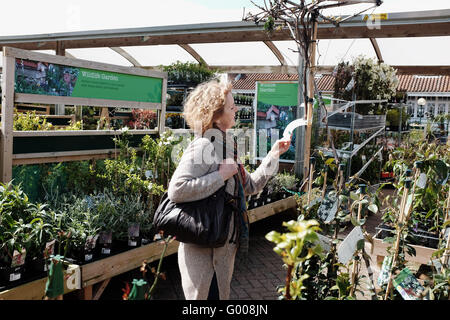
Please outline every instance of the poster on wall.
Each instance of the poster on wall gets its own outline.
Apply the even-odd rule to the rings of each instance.
[[[266,153],[270,151],[272,144],[278,138],[282,138],[284,130],[289,123],[296,119],[298,100],[298,82],[284,81],[282,82],[279,81],[275,82],[256,82],[256,90],[255,121],[256,135],[255,139],[257,159],[262,159]],[[280,157],[281,162],[295,163],[295,152],[296,136],[294,133],[289,150]]]
[[[152,103],[161,103],[162,99],[162,88],[163,80],[158,78],[91,69],[78,67],[66,66],[52,63],[37,61],[16,58],[15,67],[15,92],[18,93],[87,98],[117,100],[132,101]]]

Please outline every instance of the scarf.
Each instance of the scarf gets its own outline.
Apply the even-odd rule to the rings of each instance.
[[[237,243],[238,248],[237,250],[236,259],[243,263],[247,262],[249,243],[249,220],[247,211],[246,200],[244,189],[244,186],[246,182],[246,176],[244,166],[240,163],[238,163],[238,158],[237,137],[233,137],[233,152],[234,160],[238,165],[238,173],[233,176],[235,183],[234,195],[236,198],[235,202],[234,219],[233,233],[230,240],[230,243]],[[227,134],[219,129],[222,132],[223,142],[226,147],[227,138]]]

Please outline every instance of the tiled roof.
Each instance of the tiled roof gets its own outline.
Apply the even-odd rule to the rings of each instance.
[[[450,76],[443,75],[439,76],[427,76],[405,75],[398,75],[399,83],[397,90],[405,91],[410,93],[417,92],[450,92]],[[298,80],[298,74],[273,74],[265,73],[255,74],[242,74],[238,80],[234,80],[237,74],[228,74],[230,80],[232,81],[233,89],[238,90],[255,90],[255,81],[286,81],[284,80],[294,81]],[[316,77],[317,81],[318,89],[323,92],[334,92],[334,77],[330,74],[323,74]]]
[[[450,92],[450,76],[426,76],[404,75],[399,75],[399,84],[397,88],[399,90],[410,92]]]

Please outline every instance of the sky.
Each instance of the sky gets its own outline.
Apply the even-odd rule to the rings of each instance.
[[[69,0],[65,1],[55,0],[40,0],[37,7],[35,1],[28,0],[16,1],[7,0],[2,2],[2,19],[0,19],[0,36],[36,34],[94,30],[219,22],[242,20],[244,11],[256,13],[258,9],[248,0],[131,0],[124,1],[110,0]],[[443,39],[380,39],[379,42],[385,61],[392,64],[442,64],[449,65],[450,36]],[[210,65],[277,65],[278,61],[264,44],[257,43],[205,44],[192,45]],[[319,45],[319,64],[330,65],[342,60],[348,60],[359,54],[375,57],[375,55],[368,39],[359,40],[320,40]],[[143,65],[169,64],[177,60],[196,62],[193,58],[178,46],[154,46],[150,48],[135,47],[125,48]],[[450,0],[385,0],[381,7],[368,11],[376,13],[418,11],[440,9],[450,9]],[[130,63],[116,53],[106,48],[97,49],[69,49],[68,52],[78,58],[130,66]],[[289,64],[295,65],[297,61],[293,42],[276,42]],[[347,14],[359,11],[361,7],[367,8],[368,4],[329,10],[325,14]],[[263,4],[264,0],[255,0],[254,3]]]

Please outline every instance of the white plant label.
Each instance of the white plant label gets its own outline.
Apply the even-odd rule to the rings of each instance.
[[[347,236],[339,246],[337,251],[338,255],[338,259],[340,263],[345,264],[347,264],[353,256],[355,252],[357,249],[357,245],[358,241],[363,240],[364,238],[361,227],[358,226],[353,229]]]
[[[21,278],[21,273],[12,273],[11,275],[10,273],[10,278],[9,280],[10,282],[18,280]]]
[[[80,265],[70,264],[65,272],[68,277],[66,281],[66,285],[69,290],[80,289],[81,289],[81,274]]]
[[[128,240],[128,246],[137,246],[137,242],[136,241]]]
[[[331,239],[321,234],[318,234],[319,239],[320,243],[319,243],[322,248],[324,251],[329,252],[331,249]]]
[[[288,124],[285,129],[283,133],[283,139],[289,139],[292,134],[297,127],[301,126],[305,126],[307,123],[308,122],[304,119],[296,119]]]
[[[412,203],[412,196],[411,194],[409,195],[408,196],[404,210],[403,216],[402,220],[404,220],[406,217],[411,207]]]
[[[427,175],[425,173],[421,173],[418,179],[417,183],[417,187],[421,188],[421,189],[425,188],[427,180]]]

